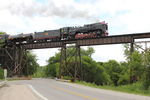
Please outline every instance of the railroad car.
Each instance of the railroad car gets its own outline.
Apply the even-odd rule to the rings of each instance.
[[[22,43],[23,42],[27,42],[27,43],[31,42],[33,38],[33,34],[32,33],[28,34],[25,34],[21,33],[23,34],[13,35],[9,35],[8,40],[8,42],[18,42]]]
[[[37,42],[48,41],[55,41],[60,40],[60,34],[59,30],[47,30],[43,32],[35,32],[33,35],[33,40]]]

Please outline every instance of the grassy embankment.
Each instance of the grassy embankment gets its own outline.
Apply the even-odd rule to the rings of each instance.
[[[96,88],[105,89],[110,90],[123,92],[135,94],[142,95],[150,96],[150,88],[147,90],[142,89],[142,84],[140,83],[136,83],[129,85],[115,86],[103,86],[97,85],[93,83],[89,83],[81,81],[76,81],[77,84],[88,86]]]

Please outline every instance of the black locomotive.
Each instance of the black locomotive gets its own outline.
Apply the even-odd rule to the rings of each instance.
[[[24,43],[38,42],[49,41],[53,41],[70,40],[79,39],[92,38],[96,38],[106,36],[108,36],[108,27],[107,23],[103,22],[99,22],[99,23],[88,24],[81,27],[65,27],[55,30],[48,30],[41,32],[37,32],[29,34],[10,35],[4,34],[6,35],[0,35],[0,40],[4,40],[8,42],[9,43],[17,43],[15,42]]]

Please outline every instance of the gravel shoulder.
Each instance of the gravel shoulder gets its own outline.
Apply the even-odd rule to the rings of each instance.
[[[6,85],[0,88],[0,100],[41,100],[39,98],[35,96],[35,95],[30,88],[26,85]]]

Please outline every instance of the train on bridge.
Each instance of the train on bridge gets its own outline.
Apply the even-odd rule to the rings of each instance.
[[[46,30],[42,32],[38,32],[27,34],[10,35],[6,34],[0,35],[0,40],[4,41],[9,44],[16,43],[30,43],[53,41],[70,40],[79,39],[96,38],[108,36],[108,27],[107,23],[103,22],[97,22],[99,23],[87,24],[81,27],[65,27],[55,30]]]

